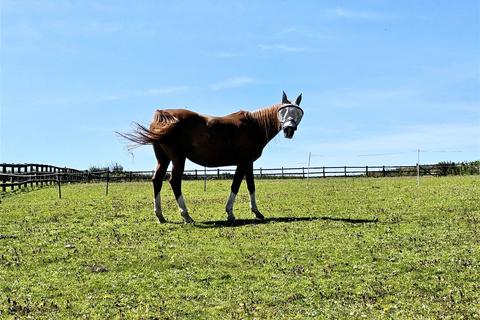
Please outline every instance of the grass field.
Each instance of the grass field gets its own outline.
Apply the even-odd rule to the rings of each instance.
[[[267,219],[262,223],[256,223],[248,207],[248,195],[244,184],[234,207],[238,222],[235,226],[226,226],[224,209],[231,181],[209,181],[206,194],[201,181],[184,181],[184,194],[192,216],[197,221],[195,225],[182,225],[169,184],[162,189],[164,215],[170,223],[159,226],[153,212],[152,191],[149,183],[110,184],[109,196],[104,196],[104,184],[85,184],[65,186],[60,200],[54,187],[2,196],[0,207],[0,318],[56,319],[60,318],[227,319],[295,319],[316,318],[321,319],[480,318],[480,178],[476,176],[427,178],[417,188],[415,178],[371,178],[310,180],[307,188],[305,180],[257,180],[257,203]]]

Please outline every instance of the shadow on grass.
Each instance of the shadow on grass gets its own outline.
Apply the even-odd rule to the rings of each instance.
[[[378,222],[378,219],[361,219],[343,218],[339,218],[326,216],[324,217],[279,217],[267,218],[263,220],[253,219],[237,219],[233,224],[225,220],[210,221],[200,222],[195,223],[194,227],[201,228],[209,228],[232,227],[240,227],[248,225],[256,225],[274,223],[292,223],[297,222],[322,221],[332,221],[348,223],[353,224],[357,224],[374,223]]]

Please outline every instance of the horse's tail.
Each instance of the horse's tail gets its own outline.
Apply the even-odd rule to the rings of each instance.
[[[178,122],[178,118],[173,115],[167,111],[161,110],[156,110],[152,121],[149,129],[138,123],[134,122],[134,128],[133,132],[129,133],[125,133],[115,132],[122,137],[134,143],[128,146],[128,149],[133,149],[142,145],[153,144],[160,142],[169,134]]]

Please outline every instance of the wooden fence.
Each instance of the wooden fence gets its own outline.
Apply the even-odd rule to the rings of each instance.
[[[57,182],[59,178],[63,176],[71,182],[81,182],[80,175],[81,171],[69,168],[62,168],[54,166],[41,164],[0,164],[0,172],[1,184],[0,184],[2,192],[19,188],[23,188],[37,186],[51,185]]]
[[[59,188],[59,196],[61,196],[61,183],[95,182],[102,181],[107,183],[107,194],[108,192],[108,183],[112,181],[139,181],[150,180],[153,175],[153,171],[83,171],[70,168],[64,168],[41,164],[0,164],[0,176],[1,180],[0,187],[2,192],[25,188],[56,184]],[[433,176],[442,175],[445,171],[445,166],[433,165],[420,165],[419,167],[415,166],[346,166],[330,167],[326,166],[318,167],[292,167],[270,168],[254,168],[254,174],[256,178],[264,179],[311,178],[346,177],[382,177],[405,176],[414,176],[418,173],[422,176],[429,175]],[[236,168],[225,168],[184,170],[184,179],[232,179]],[[451,170],[455,174],[462,174],[462,167],[453,163]]]
[[[448,169],[448,174],[454,174],[461,175],[463,168],[460,164],[444,165],[435,165],[405,166],[345,166],[297,167],[263,168],[254,168],[254,176],[261,179],[280,178],[302,178],[300,179],[313,178],[344,177],[387,177],[410,176],[416,176],[418,171],[419,176],[436,176],[445,175],[445,170]],[[204,169],[186,170],[184,173],[184,179],[218,179],[233,178],[235,168],[218,168],[214,169]],[[474,173],[480,175],[480,168]]]

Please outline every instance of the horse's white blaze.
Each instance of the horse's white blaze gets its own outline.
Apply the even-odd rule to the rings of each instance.
[[[154,199],[154,210],[155,214],[160,214],[162,213],[161,206],[161,199],[160,192],[158,192],[158,193]]]
[[[236,195],[235,193],[231,192],[231,193],[228,199],[226,206],[226,211],[229,213],[233,212],[233,206],[235,201]]]
[[[177,200],[178,206],[181,211],[182,214],[184,214],[188,212],[183,195],[182,196],[181,194]]]
[[[250,194],[250,208],[253,210],[258,210],[256,202],[255,193],[256,192],[254,192]]]

